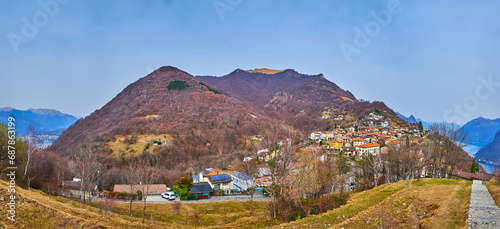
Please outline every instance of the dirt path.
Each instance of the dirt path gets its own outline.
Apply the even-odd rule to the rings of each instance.
[[[480,180],[474,180],[472,185],[470,206],[469,209],[468,229],[477,228],[500,228],[500,209],[495,203],[485,185],[484,186]]]

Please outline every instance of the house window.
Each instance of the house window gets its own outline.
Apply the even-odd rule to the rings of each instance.
[[[215,184],[213,189],[216,190],[220,189],[220,184]]]

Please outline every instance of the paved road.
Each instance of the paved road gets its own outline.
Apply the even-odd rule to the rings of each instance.
[[[186,201],[181,201],[179,202],[186,203],[202,203],[207,202],[228,201],[250,201],[250,196],[247,196],[244,195],[240,196],[213,196],[209,199],[198,200]],[[151,195],[153,196],[148,196],[147,202],[150,203],[171,203],[174,201],[169,201],[165,199],[158,195]],[[269,197],[265,197],[261,195],[255,195],[254,197],[254,201],[269,201],[270,199]],[[178,199],[177,197],[175,201],[179,201],[179,197]]]
[[[485,185],[484,186],[480,180],[474,180],[472,185],[471,194],[471,198],[469,210],[468,228],[471,229],[482,228],[480,229],[493,228],[500,228],[500,209],[492,198],[490,194]]]

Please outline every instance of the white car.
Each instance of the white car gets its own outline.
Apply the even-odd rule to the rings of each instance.
[[[169,192],[163,193],[160,195],[164,198],[170,200],[175,200],[176,198],[176,194],[174,192],[170,191]]]

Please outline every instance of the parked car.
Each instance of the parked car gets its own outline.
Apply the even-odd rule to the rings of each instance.
[[[163,193],[162,192],[161,196],[166,199],[171,200],[175,200],[176,198],[176,193],[175,193],[171,191]]]

